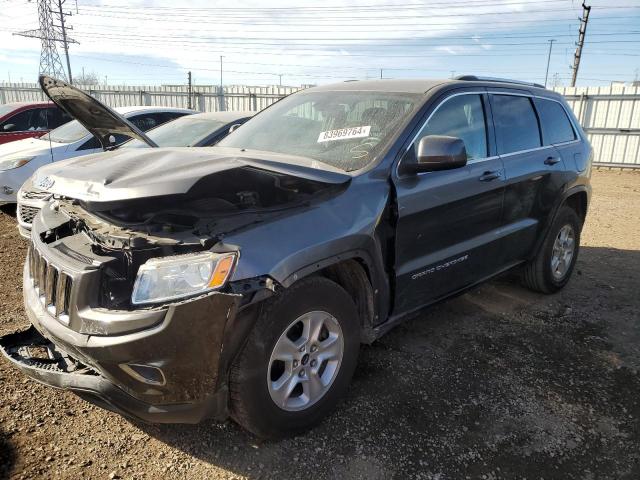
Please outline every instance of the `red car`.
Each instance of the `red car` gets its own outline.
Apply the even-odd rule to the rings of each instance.
[[[71,117],[61,110],[54,103],[40,102],[29,103],[25,102],[17,102],[0,105],[0,144],[31,137],[39,137],[45,134],[49,131],[71,120]]]

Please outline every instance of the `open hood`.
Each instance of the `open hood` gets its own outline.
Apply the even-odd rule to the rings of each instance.
[[[97,209],[108,208],[109,204],[138,199],[193,194],[218,188],[220,179],[235,170],[241,178],[246,170],[269,172],[325,184],[344,184],[352,178],[344,172],[314,168],[313,162],[306,158],[263,152],[244,152],[238,149],[220,147],[198,148],[174,148],[141,149],[119,149],[111,152],[89,155],[47,165],[37,171],[33,180],[34,186],[58,195],[79,200],[93,205]]]
[[[119,134],[138,139],[152,147],[158,147],[155,143],[139,129],[125,118],[113,110],[89,95],[64,81],[53,78],[42,74],[39,78],[40,86],[46,95],[59,107],[79,122],[90,132],[95,136],[105,150],[112,146],[109,137],[113,135]]]

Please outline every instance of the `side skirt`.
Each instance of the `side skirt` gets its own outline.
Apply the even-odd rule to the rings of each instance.
[[[369,331],[365,343],[370,344],[385,334],[393,328],[407,320],[414,314],[427,308],[456,296],[462,295],[471,289],[495,277],[526,263],[525,261],[517,261],[498,271],[480,279],[477,281],[453,292],[447,294],[419,307],[403,313],[391,316],[383,323]]]

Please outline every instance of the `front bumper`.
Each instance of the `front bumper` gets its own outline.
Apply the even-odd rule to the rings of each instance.
[[[227,400],[226,383],[221,380],[221,359],[226,328],[235,317],[241,296],[216,292],[194,300],[181,302],[160,308],[131,312],[84,309],[76,313],[78,322],[94,322],[97,314],[102,322],[127,324],[131,319],[151,326],[141,330],[117,335],[83,334],[64,324],[47,309],[32,281],[27,261],[23,285],[26,312],[33,326],[27,331],[0,337],[0,350],[15,366],[37,381],[58,388],[73,391],[83,398],[104,408],[148,422],[167,423],[196,423],[205,418],[225,418],[227,414]],[[131,370],[130,365],[160,369],[163,382],[152,382]],[[64,358],[67,363],[51,365],[31,357],[28,352],[37,348],[46,350],[52,359]]]

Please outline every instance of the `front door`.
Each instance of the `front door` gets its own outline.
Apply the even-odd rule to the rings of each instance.
[[[415,149],[420,139],[427,135],[444,135],[458,137],[464,141],[468,157],[468,165],[457,169],[394,177],[398,208],[398,219],[396,237],[396,280],[394,314],[405,313],[468,286],[497,271],[500,267],[497,257],[499,244],[504,185],[504,172],[501,159],[494,155],[493,133],[487,96],[477,92],[465,92],[451,95],[440,102],[431,113],[411,147]]]

